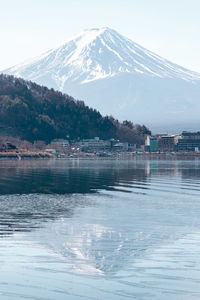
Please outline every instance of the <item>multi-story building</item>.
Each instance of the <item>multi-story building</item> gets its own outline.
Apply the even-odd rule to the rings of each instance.
[[[157,152],[159,151],[158,146],[158,138],[153,136],[149,136],[149,134],[146,138],[145,143],[145,151],[153,152]]]
[[[70,145],[68,140],[62,139],[54,139],[48,146],[49,149],[55,149],[57,153],[64,153],[66,154],[70,152]]]
[[[80,148],[83,152],[96,152],[108,150],[111,148],[111,141],[108,141],[100,140],[99,137],[95,137],[94,139],[84,139],[78,143],[78,144]]]
[[[158,139],[158,148],[160,152],[170,152],[174,151],[175,147],[175,139],[174,135],[167,135],[163,136],[160,136]]]
[[[170,152],[174,151],[175,141],[175,136],[173,135],[157,135],[153,136],[147,136],[145,143],[145,151],[154,152]]]
[[[129,145],[126,141],[126,143],[119,142],[115,144],[114,144],[112,148],[113,150],[117,151],[121,151],[125,152],[129,150]]]
[[[178,140],[176,146],[177,151],[187,151],[185,152],[192,151],[196,151],[196,152],[200,151],[200,132],[188,132],[184,131]]]

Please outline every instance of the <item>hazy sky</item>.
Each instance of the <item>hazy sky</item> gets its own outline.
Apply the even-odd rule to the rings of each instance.
[[[145,47],[170,60],[183,66],[200,72],[200,0],[0,0],[0,22],[1,34],[0,39],[1,43],[0,50],[0,70],[6,68],[38,55],[50,49],[58,46],[74,35],[87,28],[107,26],[117,30],[120,33],[126,36]]]

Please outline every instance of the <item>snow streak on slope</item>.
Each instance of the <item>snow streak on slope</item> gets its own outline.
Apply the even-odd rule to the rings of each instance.
[[[200,80],[200,74],[188,70],[170,62],[151,52],[121,35],[114,30],[107,28],[102,28],[98,29],[94,28],[89,30],[84,31],[60,47],[49,51],[41,56],[29,62],[21,64],[6,70],[4,72],[42,83],[54,86],[63,91],[66,83],[73,82],[83,84],[101,79],[110,78],[124,73],[135,74],[159,78],[176,78],[188,81],[193,81]]]

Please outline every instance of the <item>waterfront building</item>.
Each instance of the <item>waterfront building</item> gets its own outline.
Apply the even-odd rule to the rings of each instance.
[[[100,140],[99,137],[95,137],[94,139],[85,139],[81,140],[78,144],[80,148],[83,152],[96,152],[108,150],[111,148],[111,141],[108,141]]]
[[[145,151],[153,152],[157,152],[159,151],[158,146],[158,138],[153,136],[148,135],[146,138],[145,143]]]
[[[68,154],[70,151],[70,145],[68,140],[62,139],[54,139],[48,146],[48,148],[53,149],[55,149],[57,153],[59,153]]]
[[[130,144],[126,143],[118,142],[120,143],[115,143],[117,144],[113,145],[113,150],[117,151],[121,151],[124,152],[125,150],[125,152],[129,150],[129,145]]]
[[[191,152],[190,151],[196,152],[200,151],[200,132],[188,132],[184,131],[181,136],[178,140],[177,144],[176,145],[176,150],[179,151]]]
[[[170,152],[174,151],[175,145],[175,136],[173,135],[167,135],[163,136],[160,136],[158,139],[158,148],[160,152]]]

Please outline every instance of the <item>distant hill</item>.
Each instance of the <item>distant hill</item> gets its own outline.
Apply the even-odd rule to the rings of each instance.
[[[34,59],[15,66],[3,71],[5,73],[21,77],[72,95],[76,98],[80,98],[85,100],[87,105],[94,107],[103,114],[111,114],[120,120],[129,119],[134,122],[145,123],[157,132],[178,132],[182,130],[199,130],[200,90],[200,74],[189,70],[167,60],[148,50],[131,40],[123,36],[114,30],[109,28],[92,28],[84,31],[56,49],[53,49],[39,56]]]
[[[42,140],[48,143],[53,139],[58,138],[80,139],[85,138],[92,138],[97,136],[103,139],[117,138],[121,140],[140,144],[144,139],[144,135],[149,130],[144,126],[134,125],[130,122],[126,121],[122,124],[111,117],[104,117],[97,111],[85,105],[83,101],[78,101],[67,95],[46,87],[40,86],[35,83],[11,76],[0,74],[0,135],[8,135],[21,138],[32,142],[36,140]]]

